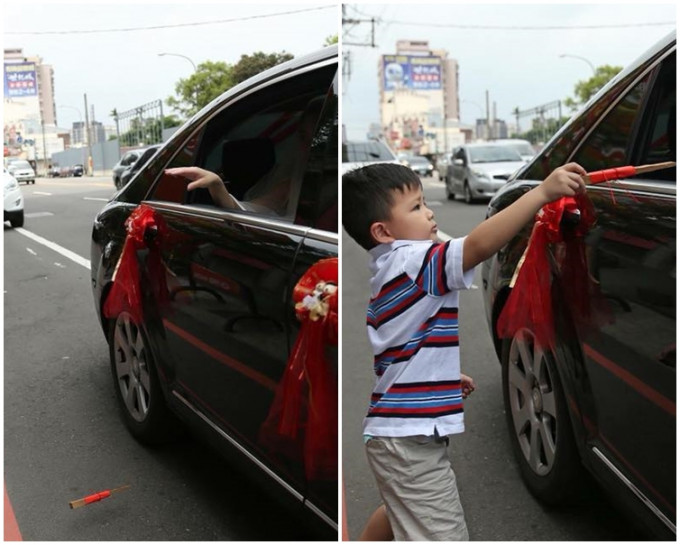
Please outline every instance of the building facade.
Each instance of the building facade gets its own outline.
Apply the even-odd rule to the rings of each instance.
[[[444,49],[431,49],[428,41],[399,40],[396,45],[396,54],[382,56],[379,61],[380,115],[384,138],[395,151],[409,151],[416,154],[435,155],[446,152],[465,141],[465,133],[461,130],[459,115],[459,93],[458,64]]]

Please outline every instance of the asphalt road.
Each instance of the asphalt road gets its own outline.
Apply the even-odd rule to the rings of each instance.
[[[6,222],[4,233],[4,315],[5,333],[4,372],[4,470],[6,490],[24,540],[57,541],[226,540],[303,540],[311,538],[273,501],[202,442],[192,439],[154,450],[139,445],[127,433],[118,414],[108,362],[108,348],[94,311],[88,268],[92,219],[114,190],[111,178],[38,179],[34,185],[21,185],[26,199],[26,221],[23,229],[11,229]],[[132,487],[100,502],[71,511],[69,501],[124,484]],[[71,257],[30,237],[32,233],[76,254]]]
[[[481,288],[460,293],[460,324],[462,370],[474,378],[478,388],[465,404],[466,432],[452,440],[450,450],[471,539],[479,541],[572,541],[645,539],[611,504],[596,486],[592,486],[582,504],[567,510],[551,511],[539,504],[527,491],[521,481],[512,455],[503,407],[500,367],[493,348],[485,319]],[[368,299],[368,254],[343,232],[342,247],[342,438],[345,497],[350,538],[356,539],[370,514],[379,505],[380,499],[365,459],[361,428],[373,384],[372,359],[365,328],[365,311]],[[426,200],[435,213],[440,230],[453,237],[463,236],[484,219],[486,205],[447,201],[443,186],[436,179],[424,179]],[[476,274],[475,286],[481,286],[480,267]]]

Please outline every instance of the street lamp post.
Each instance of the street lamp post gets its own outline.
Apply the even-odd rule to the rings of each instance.
[[[158,56],[174,56],[183,58],[190,62],[192,66],[195,74],[198,68],[192,59],[184,55],[180,54],[170,53],[165,52],[163,53],[159,53]],[[198,90],[195,88],[194,93],[195,105],[198,111]]]
[[[589,65],[592,71],[593,75],[593,77],[596,73],[596,70],[593,64],[587,59],[583,57],[575,55],[567,54],[561,54],[560,53],[559,58],[567,58],[565,57],[573,58],[581,60]]]

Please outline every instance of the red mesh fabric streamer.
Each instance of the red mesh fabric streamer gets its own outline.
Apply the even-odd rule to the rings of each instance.
[[[143,313],[141,279],[137,254],[140,250],[149,249],[146,264],[153,297],[160,306],[168,301],[168,291],[164,264],[161,258],[159,244],[160,240],[167,235],[167,229],[161,217],[156,215],[153,209],[145,205],[140,205],[132,213],[126,221],[127,236],[113,278],[113,285],[108,295],[103,308],[103,314],[108,318],[113,318],[117,316],[123,311],[129,312],[136,324],[142,323],[144,318]],[[144,236],[148,229],[156,229],[156,235],[147,241]]]
[[[338,258],[320,260],[306,272],[294,288],[293,297],[296,304],[296,316],[301,322],[301,328],[288,361],[267,418],[260,431],[260,441],[271,449],[293,457],[303,457],[306,477],[310,480],[332,480],[337,478],[337,380],[335,371],[325,355],[325,347],[337,344],[338,309]]]
[[[557,265],[561,273],[560,289],[580,332],[585,332],[588,328],[601,326],[607,319],[606,306],[597,285],[589,275],[584,238],[596,221],[593,205],[583,192],[575,197],[564,197],[545,206],[539,211],[524,255],[515,273],[516,281],[497,323],[497,332],[500,338],[512,338],[521,327],[528,327],[534,332],[536,343],[543,347],[555,348],[554,316],[551,293],[551,274],[548,250],[549,244],[565,242],[556,255]],[[572,228],[561,229],[561,221],[565,210],[580,211],[580,222]]]

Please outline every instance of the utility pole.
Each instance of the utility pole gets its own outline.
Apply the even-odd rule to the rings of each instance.
[[[489,93],[487,89],[486,91],[486,140],[489,140],[491,132],[490,125],[489,101]]]
[[[92,155],[90,127],[88,107],[87,96],[85,92],[84,96],[85,116],[86,117],[85,122],[86,124],[85,129],[85,133],[87,141],[88,153],[88,158],[87,165],[84,166],[90,176],[94,173],[91,171]]]

